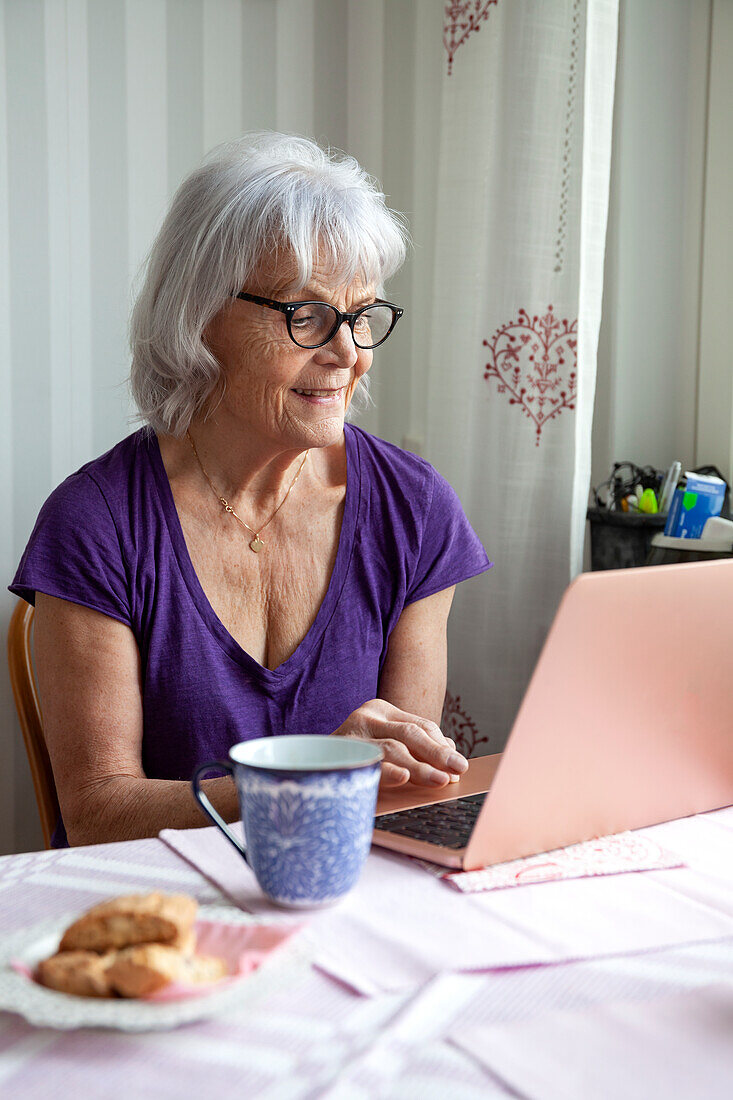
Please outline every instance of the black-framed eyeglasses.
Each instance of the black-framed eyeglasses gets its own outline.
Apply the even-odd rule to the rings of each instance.
[[[317,301],[282,302],[241,291],[233,297],[279,311],[285,315],[289,337],[298,346],[309,349],[314,349],[329,343],[344,322],[349,325],[355,345],[361,349],[373,349],[385,342],[403,313],[403,309],[391,303],[378,299],[352,313],[341,312],[331,304]]]

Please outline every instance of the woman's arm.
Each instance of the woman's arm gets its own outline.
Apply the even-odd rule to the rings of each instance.
[[[455,742],[443,735],[439,727],[446,686],[447,654],[446,626],[455,588],[451,587],[405,607],[389,639],[388,650],[379,684],[379,697],[364,704],[351,714],[334,733],[377,741],[384,753],[381,782],[383,786],[396,786],[410,781],[421,786],[443,786],[466,770],[467,762],[455,749]]]
[[[405,607],[389,639],[388,650],[379,683],[379,697],[408,712],[416,713],[439,726],[445,697],[447,674],[447,622],[455,591],[454,586]]]
[[[42,701],[44,734],[52,765],[60,806],[70,845],[126,840],[157,835],[162,828],[189,828],[208,824],[194,802],[188,782],[147,779],[143,773],[141,753],[143,727],[140,658],[135,638],[128,627],[100,613],[68,601],[37,593],[34,623],[34,649],[37,680]],[[204,781],[206,793],[226,820],[236,820],[238,813],[235,787],[229,778]]]

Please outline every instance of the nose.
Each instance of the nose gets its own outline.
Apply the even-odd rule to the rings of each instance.
[[[318,353],[323,353],[329,358],[337,357],[339,366],[353,367],[356,363],[358,358],[358,351],[348,324],[345,320],[339,327],[329,342],[318,349]]]

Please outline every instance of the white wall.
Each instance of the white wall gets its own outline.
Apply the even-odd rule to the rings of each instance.
[[[709,102],[706,148],[704,206],[700,299],[699,374],[697,420],[697,458],[700,463],[710,461],[706,456],[713,453],[716,464],[733,485],[733,371],[731,367],[731,316],[733,301],[733,130],[731,119],[733,108],[733,0],[714,0],[710,30]]]
[[[382,181],[391,205],[408,213],[415,244],[414,255],[389,291],[411,310],[380,357],[374,390],[378,407],[363,418],[364,425],[395,441],[424,435],[422,370],[428,329],[420,310],[431,289],[440,83],[435,74],[444,72],[442,0],[0,0],[0,456],[4,472],[0,503],[0,577],[10,580],[41,503],[59,480],[130,431],[125,335],[131,284],[175,186],[211,145],[254,128],[272,127],[303,132],[352,152]],[[622,4],[614,163],[594,445],[594,477],[599,481],[614,457],[664,465],[672,460],[729,462],[733,397],[722,339],[732,281],[721,283],[732,251],[719,242],[721,218],[729,215],[731,152],[728,110],[733,51],[730,0],[626,0]],[[36,848],[41,844],[33,794],[3,662],[0,671],[0,852]],[[711,68],[711,125],[706,122],[710,15],[718,28]],[[0,588],[0,630],[5,633],[14,598]],[[708,407],[725,409],[717,437],[707,431]],[[696,424],[699,355],[705,377]],[[727,404],[714,399],[727,382]]]
[[[696,405],[710,9],[709,0],[621,0],[618,63],[603,315],[600,337],[593,439],[593,485],[606,479],[613,461],[629,460],[662,468],[679,458],[685,467],[696,464]],[[723,460],[702,444],[700,463]]]

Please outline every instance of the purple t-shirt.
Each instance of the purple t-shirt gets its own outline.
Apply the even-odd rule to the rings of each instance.
[[[327,592],[312,626],[293,654],[274,671],[263,667],[239,646],[217,617],[203,591],[189,556],[155,433],[144,427],[66,479],[44,503],[10,590],[32,603],[38,591],[90,607],[131,627],[140,650],[143,699],[142,765],[148,778],[187,780],[204,760],[226,758],[229,748],[239,741],[281,733],[330,734],[361,704],[375,697],[391,631],[405,606],[484,571],[491,565],[452,488],[425,460],[346,424],[347,483],[343,519],[336,561]]]

